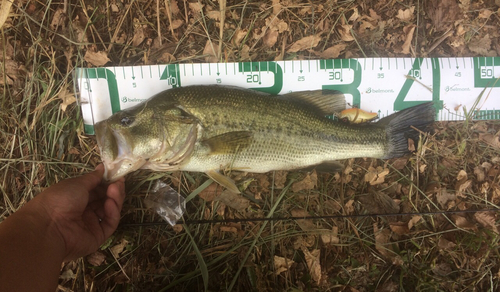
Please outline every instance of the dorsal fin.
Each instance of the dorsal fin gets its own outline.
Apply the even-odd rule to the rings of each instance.
[[[321,115],[325,116],[328,115],[333,115],[342,111],[345,110],[346,105],[344,93],[336,90],[313,90],[311,91],[301,91],[293,92],[278,96],[280,98],[284,100],[288,100],[301,105],[307,107]]]

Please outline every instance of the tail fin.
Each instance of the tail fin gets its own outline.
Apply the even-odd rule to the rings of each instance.
[[[403,110],[382,119],[376,124],[385,127],[389,145],[385,158],[386,159],[403,156],[409,153],[408,146],[408,137],[417,143],[419,136],[419,132],[412,128],[412,126],[424,132],[429,130],[431,125],[435,120],[436,111],[432,102],[429,102],[409,108]]]

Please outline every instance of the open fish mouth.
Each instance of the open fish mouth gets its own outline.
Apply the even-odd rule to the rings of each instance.
[[[95,132],[101,156],[105,169],[103,180],[110,182],[115,181],[129,173],[142,167],[147,161],[142,158],[133,157],[132,150],[124,137],[117,131],[111,129],[105,120],[95,124]]]

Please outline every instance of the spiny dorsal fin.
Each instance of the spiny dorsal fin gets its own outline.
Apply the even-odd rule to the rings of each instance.
[[[202,142],[210,148],[210,154],[234,154],[249,146],[253,140],[253,136],[252,132],[248,131],[236,131],[234,132],[230,132],[215,136],[207,139]]]
[[[319,114],[324,116],[328,115],[332,115],[340,112],[344,110],[346,106],[345,97],[343,93],[339,91],[335,90],[314,90],[312,91],[302,91],[287,93],[278,97],[284,100],[288,100],[310,108]]]

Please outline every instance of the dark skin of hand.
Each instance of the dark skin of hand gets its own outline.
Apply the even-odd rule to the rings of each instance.
[[[103,242],[115,231],[120,219],[120,213],[125,195],[124,178],[108,185],[102,183],[104,168],[100,164],[95,171],[82,176],[64,180],[46,189],[16,212],[0,223],[0,291],[56,291],[61,266],[63,262],[73,260],[96,251]]]

